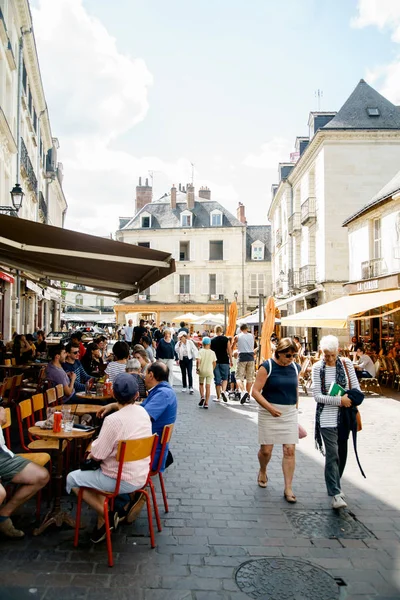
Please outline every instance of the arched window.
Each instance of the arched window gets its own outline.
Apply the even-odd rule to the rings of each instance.
[[[83,295],[79,294],[76,295],[76,299],[75,301],[76,305],[81,306],[83,306]]]

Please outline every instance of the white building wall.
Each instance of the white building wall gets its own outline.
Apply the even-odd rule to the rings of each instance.
[[[362,278],[361,267],[362,262],[369,260],[369,224],[368,220],[358,223],[351,231],[349,227],[348,243],[349,241],[349,280],[352,281],[358,280]]]

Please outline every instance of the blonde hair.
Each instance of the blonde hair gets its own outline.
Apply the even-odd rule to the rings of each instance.
[[[221,325],[216,325],[214,329],[215,334],[218,334],[223,332],[223,329]]]

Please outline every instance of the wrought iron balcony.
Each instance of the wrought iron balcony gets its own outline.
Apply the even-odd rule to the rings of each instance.
[[[288,234],[291,235],[295,235],[301,232],[300,212],[295,212],[289,217],[288,222]]]
[[[309,225],[315,222],[316,218],[315,205],[315,197],[310,196],[301,206],[301,225]]]
[[[184,294],[180,293],[179,296],[179,301],[183,303],[187,303],[190,302],[191,298],[190,299],[190,294]]]
[[[296,270],[289,269],[288,274],[288,283],[289,291],[291,291],[296,290],[300,288],[300,279],[299,272],[300,271]]]
[[[382,257],[377,259],[373,259],[368,261],[361,262],[361,269],[362,279],[368,279],[381,276],[387,274],[388,272],[387,266],[385,261]]]
[[[48,219],[48,209],[47,204],[41,191],[39,194],[39,218],[40,222],[45,223],[47,223]]]
[[[275,233],[275,242],[277,247],[280,247],[282,244],[282,234],[280,229],[277,229]]]
[[[22,137],[21,138],[21,171],[28,181],[28,186],[30,190],[36,193],[37,189],[37,181],[35,173],[30,159],[28,153],[26,146]]]
[[[315,265],[308,265],[301,267],[299,272],[300,278],[300,287],[312,287],[314,286],[316,282],[315,269]]]
[[[223,301],[224,299],[224,295],[222,294],[210,294],[209,297],[209,301]]]

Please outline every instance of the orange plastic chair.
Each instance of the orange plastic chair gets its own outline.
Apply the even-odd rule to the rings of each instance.
[[[21,446],[26,452],[39,451],[48,451],[57,450],[59,446],[58,439],[42,439],[34,440],[33,436],[28,431],[27,434],[29,441],[27,445],[25,438],[24,424],[26,423],[27,429],[34,425],[34,418],[31,399],[28,399],[21,402],[17,405],[17,413],[19,434]],[[67,443],[64,439],[62,446],[63,451],[66,447]]]
[[[49,470],[51,474],[51,456],[47,453],[38,453],[29,452],[27,453],[20,453],[16,455],[29,460],[34,463],[40,466],[44,467],[49,464]],[[11,424],[11,411],[9,407],[5,408],[6,417],[6,421],[2,428],[4,431],[5,439],[7,447],[11,450],[10,430]],[[37,493],[36,510],[36,519],[39,520],[40,518],[41,506],[41,490]]]
[[[162,471],[161,470],[163,465],[165,454],[167,450],[167,446],[171,440],[174,424],[169,424],[164,426],[162,435],[161,440],[161,451],[156,469],[154,469],[150,472],[151,477],[159,476],[160,485],[162,493],[165,511],[167,513],[169,512],[169,508],[167,498]]]
[[[132,440],[119,441],[116,459],[119,463],[118,472],[114,492],[107,492],[95,489],[98,494],[104,496],[104,517],[106,533],[106,538],[108,558],[108,564],[111,568],[114,564],[113,560],[110,525],[108,515],[110,501],[112,508],[115,500],[119,493],[123,464],[127,462],[141,460],[146,458],[150,458],[150,466],[154,458],[158,442],[158,435],[156,434],[149,437]],[[144,494],[146,498],[147,512],[151,543],[151,547],[156,548],[150,499],[150,495],[145,488],[150,486],[156,518],[159,521],[158,508],[156,503],[154,486],[151,480],[149,468],[148,476],[144,487],[136,492]],[[85,490],[89,490],[93,491],[93,488],[79,487],[74,542],[74,547],[78,547],[83,494]]]

